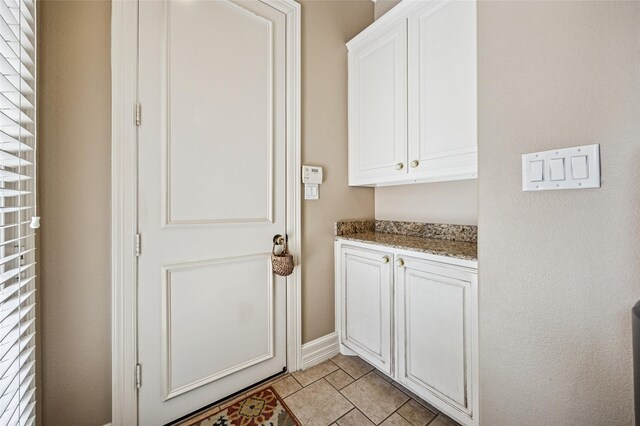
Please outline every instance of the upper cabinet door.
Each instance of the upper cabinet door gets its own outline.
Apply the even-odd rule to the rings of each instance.
[[[391,181],[407,175],[407,134],[406,129],[407,113],[407,24],[406,18],[394,25],[385,27],[377,31],[355,46],[349,45],[349,185],[373,185],[385,181]]]
[[[477,177],[477,66],[476,43],[476,1],[461,1],[449,0],[425,2],[424,6],[409,15],[408,23],[409,105],[409,178],[425,181],[451,180]]]

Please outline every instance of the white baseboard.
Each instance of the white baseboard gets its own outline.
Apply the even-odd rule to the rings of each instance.
[[[302,370],[306,369],[329,359],[336,355],[340,352],[338,332],[334,332],[302,345]]]

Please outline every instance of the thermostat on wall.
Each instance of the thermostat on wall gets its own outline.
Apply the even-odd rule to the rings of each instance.
[[[319,186],[322,182],[323,171],[322,167],[316,166],[311,166],[303,165],[302,170],[302,181],[305,186],[305,200],[314,200],[319,199]]]

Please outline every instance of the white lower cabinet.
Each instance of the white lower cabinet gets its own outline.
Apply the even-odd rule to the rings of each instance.
[[[341,344],[455,420],[465,425],[477,425],[477,266],[475,262],[377,246],[370,244],[347,241],[336,241],[336,315]]]
[[[441,402],[470,417],[473,413],[473,391],[472,387],[474,367],[472,363],[475,341],[472,329],[476,322],[474,317],[478,274],[461,268],[415,257],[401,256],[403,266],[398,267],[395,274],[396,296],[396,312],[398,372],[396,380],[426,400]],[[438,409],[443,405],[433,403]]]
[[[340,254],[341,260],[340,276],[341,290],[339,298],[343,305],[340,331],[341,343],[355,352],[368,362],[387,374],[392,374],[391,357],[392,320],[391,322],[392,304],[393,270],[392,265],[393,254],[381,250],[349,247],[344,247]]]

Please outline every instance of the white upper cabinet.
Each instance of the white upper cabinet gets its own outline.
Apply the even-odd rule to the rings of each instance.
[[[349,58],[349,96],[350,100],[349,133],[350,142],[349,149],[350,178],[352,185],[386,180],[399,176],[406,177],[407,173],[406,161],[407,155],[407,21],[401,21],[372,35],[371,39],[350,51]]]
[[[477,177],[477,67],[476,44],[476,2],[460,0],[433,1],[404,1],[347,44],[349,51],[349,185],[371,186],[466,179]]]

